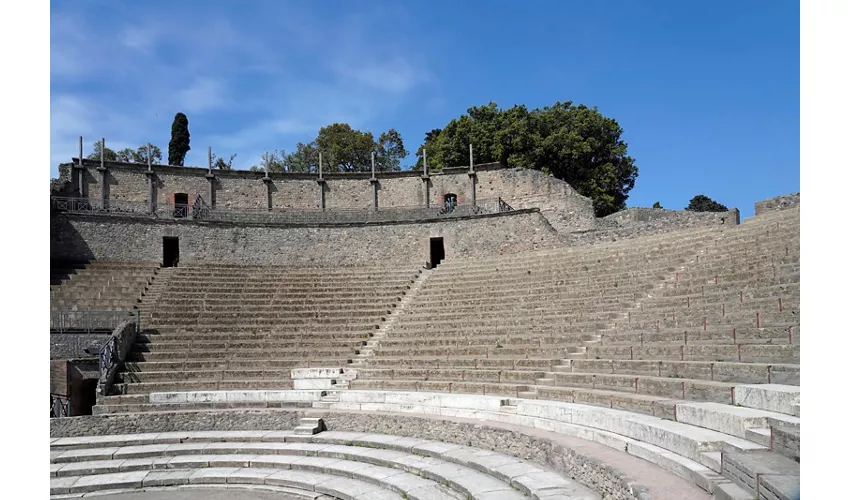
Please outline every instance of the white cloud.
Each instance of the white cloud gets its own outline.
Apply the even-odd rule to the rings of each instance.
[[[342,81],[355,82],[380,91],[395,93],[404,93],[408,91],[418,83],[423,80],[413,67],[400,57],[396,57],[392,60],[384,62],[372,61],[365,63],[361,61],[349,60],[338,61],[335,69]]]
[[[226,96],[227,90],[226,85],[222,80],[209,77],[199,77],[190,86],[177,92],[174,97],[174,106],[183,109],[187,112],[202,112],[220,108],[224,106],[227,100]]]
[[[173,113],[181,110],[189,115],[193,147],[187,156],[187,164],[206,163],[206,145],[221,155],[238,154],[238,164],[248,166],[266,150],[293,149],[296,142],[312,139],[320,127],[334,122],[346,122],[357,128],[368,128],[371,121],[390,114],[418,88],[430,82],[426,65],[400,46],[363,38],[377,32],[368,15],[332,20],[294,11],[282,13],[279,30],[247,30],[233,19],[202,11],[192,24],[180,24],[145,13],[119,16],[114,22],[94,21],[82,14],[51,16],[51,171],[55,174],[57,164],[76,155],[77,136],[84,135],[87,151],[98,137],[105,136],[109,147],[135,147],[149,140],[166,150]]]

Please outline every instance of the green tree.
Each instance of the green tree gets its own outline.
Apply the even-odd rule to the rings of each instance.
[[[502,110],[494,103],[468,108],[467,114],[452,120],[443,129],[435,129],[428,133],[424,144],[417,151],[417,167],[421,166],[422,149],[427,147],[429,167],[442,168],[469,165],[469,143],[473,146],[475,164],[498,162],[506,166],[537,169],[566,181],[581,194],[592,199],[597,216],[602,216],[624,209],[629,192],[634,186],[638,171],[633,158],[627,155],[627,144],[621,139],[623,130],[615,120],[604,116],[595,108],[564,102],[557,102],[551,106],[530,110],[521,105]]]
[[[336,123],[320,129],[315,140],[308,143],[298,143],[295,152],[286,156],[285,172],[307,172],[314,173],[318,171],[318,155],[322,153],[323,172],[371,172],[371,155],[375,152],[376,171],[397,171],[401,169],[401,162],[408,152],[405,148],[401,135],[396,129],[391,129],[381,134],[376,140],[371,132],[359,131],[344,123]]]
[[[128,148],[121,150],[116,153],[116,161],[128,163],[132,163],[147,164],[147,159],[148,153],[146,145],[142,145],[135,150]],[[151,145],[151,164],[159,164],[162,160],[162,155],[160,150],[156,145]]]
[[[232,170],[232,166],[233,162],[237,155],[238,154],[231,154],[229,160],[226,160],[222,157],[217,157],[214,152],[211,156],[212,160],[212,168],[222,170]]]
[[[101,154],[101,143],[102,142],[98,141],[93,144],[93,151],[86,157],[89,159],[96,160],[100,160]],[[107,147],[103,148],[104,154],[104,160],[113,162],[118,161],[118,154],[113,150]]]
[[[414,170],[423,170],[423,161],[424,157],[423,152],[428,145],[433,145],[442,131],[442,129],[433,129],[430,131],[425,133],[425,140],[423,144],[419,146],[416,152],[417,160],[414,166]],[[431,164],[429,163],[429,169]]]
[[[381,134],[376,144],[376,171],[397,171],[401,170],[401,160],[407,156],[408,152],[405,148],[400,133],[394,129],[390,130]]]
[[[663,208],[660,203],[661,202],[656,201],[652,206],[652,208],[659,209],[663,209]]]
[[[183,166],[186,154],[190,151],[190,135],[188,127],[188,118],[182,112],[178,112],[175,116],[172,126],[171,133],[171,138],[168,148],[168,165]]]
[[[283,163],[283,167],[285,172],[308,173],[318,173],[319,154],[314,141],[306,144],[301,142],[297,143],[296,147],[296,151],[285,156]]]
[[[726,206],[719,203],[704,195],[700,194],[692,198],[685,210],[697,212],[724,212],[729,210]]]
[[[363,132],[353,129],[347,124],[337,123],[321,128],[315,142],[317,149],[322,152],[324,164],[328,166],[330,171],[349,172],[366,171],[371,169],[371,153],[376,150],[374,138],[370,132]]]

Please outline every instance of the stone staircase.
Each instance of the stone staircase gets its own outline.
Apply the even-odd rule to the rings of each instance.
[[[414,281],[405,292],[398,304],[397,303],[391,313],[386,317],[377,331],[373,333],[369,340],[358,350],[356,355],[352,361],[352,365],[357,366],[368,365],[368,359],[374,355],[374,350],[380,346],[381,340],[385,339],[388,333],[392,331],[393,327],[404,310],[406,306],[414,300],[419,291],[427,281],[433,270],[434,269],[422,269]]]

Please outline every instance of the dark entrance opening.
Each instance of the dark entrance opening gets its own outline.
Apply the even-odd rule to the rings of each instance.
[[[179,260],[179,241],[178,237],[163,237],[163,267],[177,267]]]
[[[188,216],[189,199],[187,193],[174,193],[174,211],[173,216],[176,218],[184,218]]]
[[[429,268],[434,268],[445,259],[445,255],[444,242],[442,237],[437,238],[430,238],[430,255]]]
[[[93,406],[96,404],[96,399],[97,379],[83,379],[72,382],[71,389],[71,407],[69,412],[69,416],[91,415]]]

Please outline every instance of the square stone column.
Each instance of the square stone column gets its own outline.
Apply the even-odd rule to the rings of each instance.
[[[326,179],[320,178],[316,180],[319,187],[319,206],[320,210],[324,212],[326,207],[325,193],[325,189]]]
[[[266,175],[263,179],[264,184],[266,189],[266,197],[267,211],[272,211],[272,179],[268,176],[267,172]]]
[[[155,173],[151,170],[147,170],[145,173],[147,178],[148,190],[148,210],[150,214],[154,214],[156,210],[155,201],[155,186],[154,188]]]
[[[372,207],[374,211],[378,211],[378,178],[373,177],[369,180],[372,187]]]
[[[205,176],[208,181],[209,185],[209,202],[210,208],[215,208],[216,202],[215,182],[216,176],[210,170]]]

